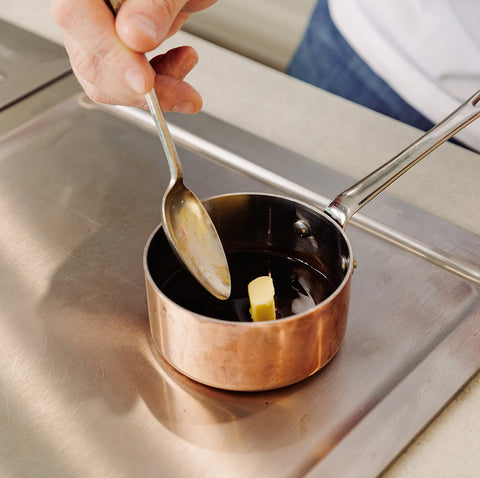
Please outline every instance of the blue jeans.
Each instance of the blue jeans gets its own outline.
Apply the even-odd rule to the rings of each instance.
[[[426,131],[432,127],[433,123],[412,107],[404,100],[356,54],[335,26],[330,16],[328,5],[328,0],[319,0],[314,10],[308,26],[297,50],[287,70],[288,74],[371,109]]]

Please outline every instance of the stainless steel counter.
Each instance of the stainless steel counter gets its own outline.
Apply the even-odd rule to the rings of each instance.
[[[38,89],[70,72],[70,65],[62,47],[52,42],[40,40],[38,36],[25,30],[21,30],[17,27],[0,19],[0,111]]]
[[[386,195],[375,200],[348,230],[359,266],[354,274],[350,318],[346,340],[337,356],[325,369],[300,384],[270,393],[227,393],[194,383],[173,370],[155,353],[148,331],[141,256],[145,240],[160,218],[160,200],[169,172],[146,116],[127,117],[122,110],[101,109],[85,100],[71,76],[57,81],[0,113],[0,226],[2,245],[0,256],[0,325],[2,341],[0,372],[2,388],[0,468],[6,476],[233,476],[371,476],[379,473],[480,366],[479,333],[480,301],[478,283],[480,237]],[[352,180],[309,160],[206,115],[191,117],[169,116],[181,148],[186,183],[201,197],[233,191],[271,191],[296,195],[319,206]],[[461,268],[451,273],[452,261]],[[462,267],[471,272],[466,279]]]

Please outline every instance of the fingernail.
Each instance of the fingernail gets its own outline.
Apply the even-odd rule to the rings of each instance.
[[[134,28],[141,32],[145,35],[149,37],[154,42],[158,42],[159,33],[156,24],[151,21],[150,18],[140,14],[136,14],[131,16],[128,20],[129,22],[129,26]]]
[[[145,80],[143,76],[139,71],[130,69],[125,73],[125,79],[128,85],[136,92],[140,94],[144,93],[145,89]]]
[[[194,113],[195,111],[195,106],[193,102],[191,101],[184,101],[175,105],[172,109],[173,112],[186,113]]]

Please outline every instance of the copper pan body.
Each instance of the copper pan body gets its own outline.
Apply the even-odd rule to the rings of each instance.
[[[214,197],[203,202],[213,221],[226,251],[261,251],[272,252],[300,259],[323,271],[335,284],[334,292],[319,304],[304,313],[270,322],[234,322],[203,316],[186,309],[169,298],[162,290],[162,285],[180,265],[168,244],[161,225],[152,233],[145,248],[144,259],[150,328],[155,346],[168,363],[180,372],[198,382],[221,389],[240,391],[257,391],[275,389],[298,382],[315,373],[331,360],[339,349],[346,332],[353,260],[351,246],[342,228],[325,213],[301,202],[279,196],[242,193]]]

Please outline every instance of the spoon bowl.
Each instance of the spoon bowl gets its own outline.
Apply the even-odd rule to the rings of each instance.
[[[202,285],[206,290],[219,299],[225,300],[230,296],[231,286],[230,272],[224,250],[217,235],[215,227],[211,219],[203,205],[191,190],[184,186],[182,180],[177,180],[167,190],[163,198],[162,221],[166,236],[170,244],[175,244],[174,250],[176,254],[190,272]]]
[[[178,257],[190,272],[204,288],[217,298],[224,300],[230,296],[231,288],[231,281],[229,268],[223,247],[214,225],[206,210],[198,198],[183,184],[183,174],[179,158],[165,118],[154,89],[145,95],[151,113],[154,119],[161,142],[169,165],[171,177],[169,185],[163,197],[162,206],[162,220],[168,241]]]

